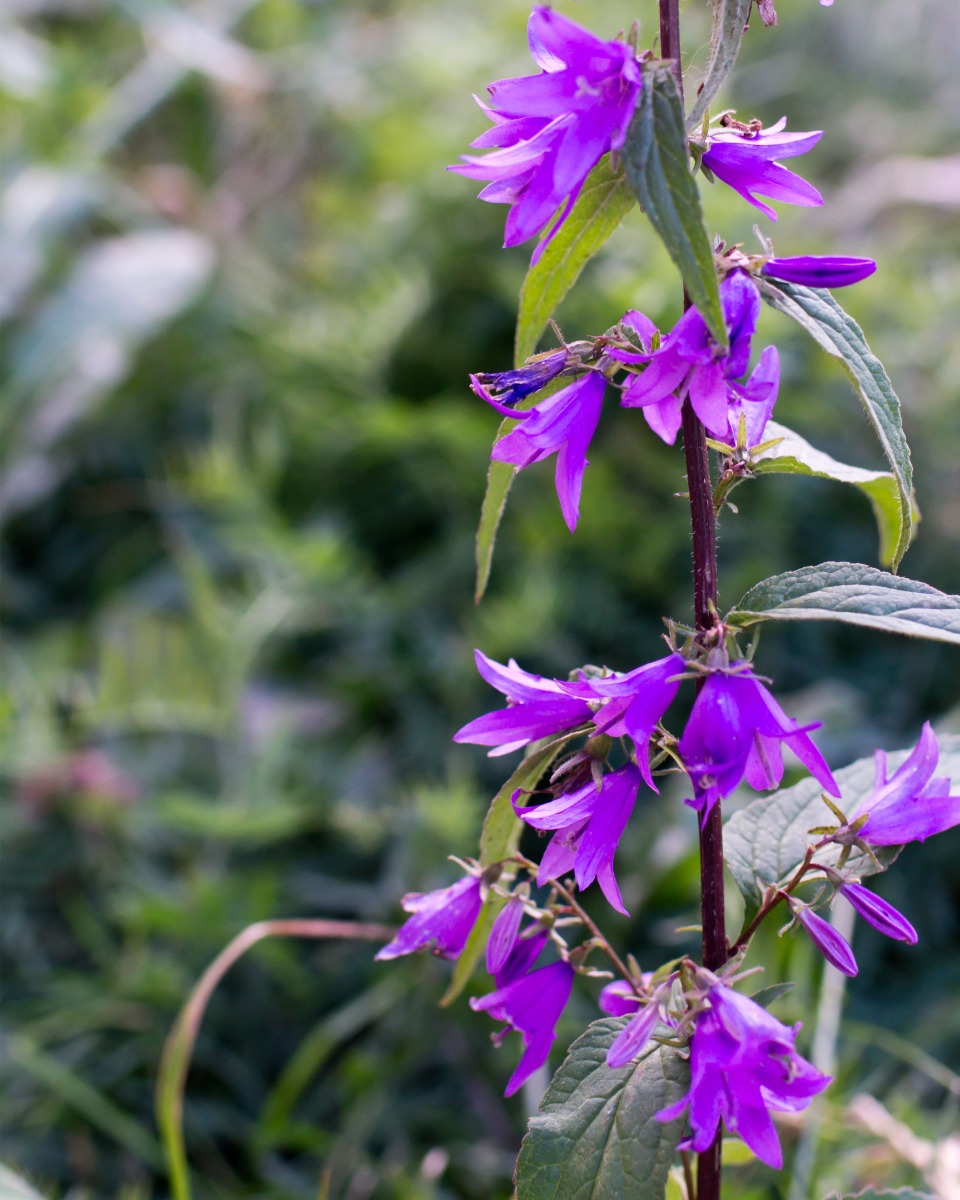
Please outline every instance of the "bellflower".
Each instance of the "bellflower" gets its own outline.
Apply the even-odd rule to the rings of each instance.
[[[636,765],[632,763],[605,775],[599,789],[592,779],[581,787],[554,800],[538,806],[520,807],[514,798],[514,810],[526,823],[539,830],[555,832],[542,858],[538,874],[538,885],[560,877],[572,869],[578,886],[582,891],[596,879],[609,903],[619,912],[626,913],[613,870],[614,855],[635,803],[642,776]]]
[[[770,1111],[800,1112],[830,1083],[830,1077],[820,1073],[795,1051],[795,1038],[799,1025],[789,1029],[752,1000],[718,983],[710,990],[706,1008],[698,1015],[690,1047],[691,1080],[689,1093],[681,1101],[655,1114],[660,1121],[672,1121],[689,1108],[691,1135],[685,1147],[702,1154],[710,1147],[723,1120],[730,1132],[739,1136],[761,1161],[778,1170],[782,1165],[782,1152]]]
[[[767,129],[756,130],[733,121],[726,127],[710,131],[707,138],[708,148],[701,160],[703,166],[773,220],[777,219],[776,212],[756,197],[761,196],[802,206],[820,206],[824,200],[818,190],[799,176],[780,165],[776,160],[800,155],[811,149],[821,138],[823,132],[785,133],[786,117]]]
[[[855,882],[844,882],[839,885],[839,892],[853,907],[858,914],[872,926],[887,937],[910,944],[916,944],[918,940],[917,932],[908,919],[892,905],[868,889]]]
[[[587,465],[586,453],[599,421],[606,380],[600,371],[592,371],[541,401],[531,409],[522,412],[508,411],[508,415],[518,420],[521,424],[496,442],[491,453],[491,460],[509,463],[519,470],[557,453],[556,488],[564,520],[571,531],[575,530],[579,517],[579,507],[584,472]],[[504,407],[494,404],[502,412]],[[481,393],[490,402],[490,397]]]
[[[567,962],[557,962],[516,978],[484,997],[470,999],[470,1007],[476,1011],[487,1011],[496,1020],[505,1022],[506,1027],[498,1037],[501,1041],[508,1028],[520,1032],[526,1049],[506,1087],[505,1095],[510,1096],[548,1059],[550,1048],[556,1036],[555,1026],[570,996],[575,972]]]
[[[720,353],[701,315],[694,306],[687,310],[655,352],[641,353],[613,348],[606,353],[613,359],[628,364],[650,364],[627,383],[621,402],[624,407],[642,407],[648,424],[666,442],[672,445],[681,426],[683,401],[689,399],[695,413],[713,437],[725,441],[735,438],[739,412],[758,407],[755,417],[748,416],[748,427],[762,431],[775,402],[779,380],[779,360],[775,350],[766,353],[748,381],[742,384],[734,382],[746,373],[761,304],[756,286],[745,272],[733,269],[720,283],[720,298],[730,342],[729,351]],[[639,313],[627,313],[623,322],[642,335],[650,323]]]
[[[733,791],[743,778],[757,791],[778,786],[784,773],[782,746],[786,745],[830,794],[838,797],[839,789],[824,758],[808,736],[820,723],[802,726],[786,716],[769,691],[753,675],[751,667],[744,661],[733,661],[729,670],[710,673],[696,700],[678,747],[682,760],[694,786],[695,796],[686,802],[700,812],[703,822],[719,799]]]
[[[458,958],[477,918],[482,904],[481,879],[469,874],[450,887],[423,894],[406,894],[401,901],[404,911],[414,914],[400,928],[393,940],[375,955],[376,960],[386,960],[414,952],[434,943],[433,954],[449,959]]]
[[[809,935],[815,946],[828,962],[841,972],[849,977],[855,977],[858,973],[858,967],[852,949],[846,939],[825,919],[806,907],[795,905],[793,909],[794,914]]]
[[[871,259],[836,256],[798,256],[781,258],[770,258],[761,266],[760,274],[793,283],[818,288],[825,288],[849,286],[869,277],[876,271],[876,262]]]
[[[515,410],[515,404],[542,389],[563,371],[567,362],[567,351],[562,349],[532,357],[523,367],[499,373],[476,373],[469,376],[473,391],[500,413],[511,418],[522,419],[522,413]]]
[[[594,711],[586,699],[570,694],[563,682],[524,672],[512,658],[505,667],[476,650],[475,659],[479,673],[486,681],[507,697],[508,706],[475,719],[460,729],[453,737],[455,742],[492,746],[491,755],[505,754],[542,738],[556,736],[590,720]]]
[[[856,836],[869,845],[888,846],[923,840],[960,824],[960,796],[950,796],[951,780],[947,777],[933,777],[940,757],[936,737],[929,723],[925,723],[917,746],[888,779],[886,754],[878,749],[875,754],[876,774],[873,790],[856,807],[850,815],[851,823],[866,814],[867,818]]]
[[[534,262],[555,234],[574,205],[586,177],[604,154],[623,146],[643,81],[633,50],[621,41],[603,41],[576,23],[546,7],[535,7],[527,24],[530,51],[541,71],[538,75],[500,80],[488,86],[492,107],[477,101],[494,126],[472,143],[474,147],[492,150],[487,156],[463,156],[464,162],[448,169],[470,178],[491,181],[480,193],[481,200],[511,205],[505,228],[504,247],[518,245],[553,224],[534,252]]]

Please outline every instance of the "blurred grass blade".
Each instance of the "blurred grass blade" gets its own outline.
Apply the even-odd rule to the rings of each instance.
[[[712,101],[732,71],[740,46],[753,0],[713,0],[713,22],[710,45],[710,57],[705,76],[687,120],[687,127],[692,133],[696,133]]]

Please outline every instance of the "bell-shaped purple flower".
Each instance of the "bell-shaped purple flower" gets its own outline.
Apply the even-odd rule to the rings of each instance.
[[[918,938],[916,930],[903,914],[892,905],[860,884],[852,882],[840,883],[839,892],[853,907],[860,916],[881,933],[890,938],[910,944],[917,944]]]
[[[523,671],[512,658],[506,667],[493,661],[476,649],[475,658],[479,673],[486,681],[507,697],[508,706],[475,719],[460,729],[453,737],[455,742],[492,746],[491,755],[505,754],[542,738],[556,736],[590,720],[593,716],[593,709],[587,699],[570,694],[563,683]]]
[[[479,194],[482,200],[512,205],[506,224],[504,247],[515,246],[554,223],[534,252],[534,262],[570,212],[588,174],[604,154],[623,146],[643,80],[633,50],[623,42],[602,40],[569,19],[546,7],[535,7],[528,23],[529,50],[542,72],[535,76],[505,79],[489,85],[492,107],[480,104],[494,126],[472,143],[474,147],[492,150],[487,156],[464,156],[464,162],[448,169],[470,178],[491,181]]]
[[[934,777],[939,758],[939,746],[930,724],[925,722],[918,744],[896,771],[888,779],[886,754],[878,749],[875,754],[876,774],[874,789],[856,807],[850,815],[851,823],[866,814],[867,818],[856,836],[869,845],[882,846],[900,845],[923,840],[960,824],[960,796],[950,795],[951,783],[949,777]]]
[[[600,371],[592,371],[525,411],[507,413],[520,422],[519,426],[497,441],[491,451],[491,460],[512,464],[518,471],[557,453],[556,474],[556,490],[565,522],[571,531],[576,528],[588,447],[599,422],[606,380]]]
[[[567,363],[567,351],[563,349],[535,356],[522,367],[498,373],[477,373],[469,376],[473,391],[496,410],[506,416],[520,419],[522,414],[514,410],[517,403],[540,390],[562,373]]]
[[[482,902],[480,878],[468,874],[450,887],[423,894],[406,894],[401,901],[404,911],[414,914],[400,928],[393,940],[376,954],[376,960],[388,960],[417,951],[433,944],[433,954],[452,960],[459,956],[476,921]]]
[[[561,877],[572,869],[578,886],[582,891],[596,879],[609,903],[619,912],[627,914],[613,871],[613,862],[618,843],[632,812],[641,780],[640,770],[632,763],[605,775],[599,789],[592,779],[581,787],[541,806],[519,807],[515,794],[514,806],[517,813],[526,823],[539,830],[555,832],[542,858],[538,874],[538,884]]]
[[[749,427],[763,429],[775,402],[779,378],[779,361],[776,353],[767,353],[746,383],[736,383],[747,371],[753,335],[761,309],[757,287],[745,272],[733,269],[720,284],[720,297],[730,342],[729,351],[721,354],[697,308],[691,307],[653,353],[640,353],[614,348],[607,351],[609,357],[627,364],[648,363],[645,370],[629,380],[620,403],[625,407],[642,407],[648,424],[666,443],[673,443],[680,428],[683,401],[689,399],[695,413],[713,437],[723,441],[735,440],[739,412],[758,407],[755,417],[748,416]],[[643,344],[647,344],[643,334],[650,322],[640,313],[627,313],[623,322],[639,333]]]
[[[718,801],[735,789],[742,779],[758,791],[778,787],[784,772],[782,748],[785,744],[830,794],[837,797],[840,792],[825,760],[808,735],[819,723],[803,726],[786,716],[765,686],[755,678],[747,661],[732,661],[728,670],[713,672],[707,678],[697,698],[678,747],[682,760],[694,786],[694,799],[685,801],[700,812],[703,821]]]
[[[793,283],[818,288],[834,288],[852,285],[869,277],[876,271],[876,263],[873,259],[836,256],[799,256],[779,258],[775,257],[767,260],[761,268],[760,274]]]
[[[723,1121],[730,1132],[739,1136],[762,1162],[778,1169],[782,1166],[782,1152],[770,1111],[800,1112],[830,1083],[830,1077],[819,1072],[795,1051],[795,1038],[799,1025],[789,1029],[752,1000],[718,983],[710,991],[706,1008],[698,1015],[690,1047],[691,1081],[689,1093],[681,1101],[656,1114],[659,1121],[672,1121],[689,1108],[691,1135],[684,1147],[702,1153],[710,1147]]]
[[[828,921],[811,910],[798,904],[792,907],[794,914],[809,935],[815,946],[828,962],[842,973],[850,977],[855,977],[858,973],[858,967],[852,949],[846,940]]]
[[[767,129],[755,130],[732,120],[726,128],[712,130],[708,136],[708,148],[702,157],[702,165],[774,221],[778,218],[776,212],[757,197],[761,195],[771,199],[808,207],[821,205],[823,201],[820,192],[804,179],[780,165],[776,160],[794,157],[811,149],[822,138],[822,131],[785,133],[786,117]]]
[[[520,1032],[526,1049],[506,1087],[505,1095],[510,1096],[547,1060],[551,1046],[556,1036],[555,1027],[571,993],[575,972],[567,962],[557,962],[516,978],[485,997],[470,999],[470,1007],[476,1011],[487,1011],[496,1020],[505,1022],[507,1027]]]

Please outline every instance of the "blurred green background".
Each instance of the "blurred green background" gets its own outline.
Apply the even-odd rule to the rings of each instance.
[[[5,94],[0,310],[7,322],[3,453],[4,1111],[4,1159],[48,1197],[142,1200],[169,1195],[152,1109],[159,1050],[181,1004],[205,965],[247,923],[281,915],[396,921],[400,894],[451,882],[447,853],[470,854],[502,768],[449,736],[494,699],[475,676],[471,648],[558,676],[588,660],[624,670],[657,655],[663,614],[689,619],[689,543],[680,454],[610,405],[594,445],[577,536],[562,526],[548,464],[519,478],[502,528],[488,599],[474,608],[472,542],[496,419],[466,388],[466,372],[509,366],[516,298],[530,249],[500,250],[504,209],[475,202],[470,183],[444,172],[486,124],[469,97],[493,78],[528,72],[524,6],[512,0],[219,0],[174,6],[140,0],[11,0],[1,35],[0,78]],[[187,1087],[186,1134],[198,1199],[507,1200],[525,1103],[500,1097],[518,1048],[489,1049],[490,1022],[459,1004],[437,1013],[449,967],[432,959],[374,965],[370,944],[270,941],[232,969],[208,1008]],[[780,1],[780,29],[752,28],[729,101],[745,114],[828,132],[800,167],[826,194],[824,209],[787,211],[764,230],[780,253],[863,253],[881,260],[878,275],[843,297],[899,387],[924,521],[903,573],[960,593],[960,145],[960,62],[952,0]],[[880,888],[921,930],[916,950],[858,931],[861,976],[851,987],[811,1194],[924,1181],[851,1101],[867,1091],[890,1117],[932,1142],[953,1127],[960,1098],[960,902],[956,833],[907,852]],[[814,624],[766,633],[759,660],[794,715],[825,720],[820,743],[834,764],[913,741],[924,718],[958,729],[958,651]],[[876,532],[861,494],[823,481],[768,478],[741,488],[719,543],[724,603],[767,574],[834,557],[876,563]],[[639,811],[617,863],[632,918],[608,926],[647,966],[691,945],[675,928],[696,919],[695,823],[675,790]],[[780,345],[785,373],[777,417],[844,462],[883,464],[840,368],[770,312],[760,333]],[[569,338],[600,332],[631,306],[668,326],[678,317],[677,281],[638,213],[587,271],[559,316]],[[768,938],[768,977],[800,980],[777,1014],[812,1026],[819,966],[802,942]],[[647,44],[655,35],[653,3],[557,4],[605,37],[640,14]],[[718,186],[704,196],[710,230],[751,243],[754,213]],[[751,1165],[731,1169],[731,1196],[785,1197],[785,1178]],[[685,45],[694,71],[706,61],[707,4],[685,3]],[[596,1014],[595,995],[584,985],[561,1024],[561,1048]]]

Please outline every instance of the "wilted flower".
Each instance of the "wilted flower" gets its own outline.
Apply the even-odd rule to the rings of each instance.
[[[789,282],[811,287],[824,288],[849,286],[869,277],[876,271],[876,263],[873,259],[835,256],[798,256],[781,258],[774,257],[767,260],[761,268],[760,274]]]
[[[694,785],[694,799],[685,801],[706,817],[717,802],[732,791],[744,779],[757,791],[778,786],[784,771],[782,749],[784,743],[831,795],[838,796],[840,792],[826,762],[808,735],[819,723],[802,726],[786,716],[765,686],[755,678],[747,661],[732,661],[727,670],[711,672],[697,697],[678,748],[685,767]]]
[[[522,1035],[525,1051],[507,1085],[505,1095],[510,1096],[547,1060],[551,1046],[556,1036],[555,1027],[571,993],[575,972],[567,962],[557,962],[515,979],[488,995],[470,1000],[470,1007],[476,1011],[487,1011],[496,1020],[502,1021]],[[498,1044],[507,1033],[505,1028],[496,1038]]]
[[[820,1073],[796,1052],[794,1044],[799,1025],[789,1029],[752,1000],[718,983],[710,990],[705,1009],[698,1014],[690,1048],[691,1080],[689,1093],[680,1101],[656,1114],[659,1121],[672,1121],[689,1108],[691,1135],[685,1147],[702,1154],[711,1146],[722,1120],[730,1132],[739,1136],[762,1161],[774,1168],[782,1167],[782,1153],[770,1111],[800,1112],[830,1083],[830,1077]]]
[[[400,928],[393,940],[376,954],[376,960],[386,960],[414,952],[434,943],[433,954],[452,960],[459,956],[476,921],[482,902],[480,878],[468,874],[450,887],[423,894],[410,893],[404,896],[401,902],[404,911],[414,914]]]
[[[839,892],[853,907],[858,914],[872,926],[887,937],[910,944],[917,944],[918,938],[916,930],[903,914],[893,906],[868,889],[855,882],[844,882],[839,885]]]
[[[508,417],[520,419],[523,414],[514,410],[518,402],[542,389],[563,371],[567,363],[567,351],[562,349],[532,357],[523,367],[497,373],[478,373],[470,375],[471,387],[476,394],[499,412]]]
[[[858,967],[851,947],[844,937],[825,919],[809,909],[798,904],[791,907],[794,914],[807,932],[816,947],[828,962],[842,973],[850,977],[855,977],[858,973]]]
[[[766,130],[742,123],[726,117],[726,127],[710,131],[707,138],[708,148],[701,160],[703,166],[773,220],[778,219],[775,211],[756,197],[761,196],[802,206],[819,206],[823,202],[820,192],[801,177],[781,166],[776,160],[797,156],[811,149],[821,138],[823,132],[785,133],[786,117]]]
[[[578,887],[582,890],[596,879],[609,903],[619,912],[626,913],[613,870],[613,862],[618,843],[632,812],[642,776],[635,764],[631,763],[605,775],[599,789],[592,779],[577,789],[539,806],[520,807],[514,798],[514,806],[518,816],[535,829],[556,831],[543,855],[538,874],[538,884],[558,878],[573,869]]]
[[[634,376],[625,387],[621,403],[625,407],[642,407],[648,424],[665,441],[672,444],[681,426],[683,401],[688,398],[697,416],[713,437],[724,441],[735,440],[740,410],[748,413],[748,427],[761,431],[775,403],[779,379],[779,360],[775,350],[770,347],[748,380],[742,384],[735,382],[746,373],[751,351],[751,343],[761,308],[756,286],[744,271],[733,270],[720,283],[720,298],[730,342],[729,351],[721,354],[696,306],[687,310],[657,350],[645,354],[611,347],[607,352],[610,358],[628,364],[649,363],[643,373]],[[650,323],[641,313],[627,313],[623,321],[643,338]],[[757,415],[749,415],[754,407]]]
[[[540,75],[506,79],[488,85],[493,107],[480,104],[494,126],[472,143],[474,147],[493,150],[488,156],[464,156],[464,162],[448,169],[470,178],[491,181],[480,194],[481,200],[512,205],[506,224],[504,247],[515,246],[540,232],[556,217],[534,254],[535,261],[570,212],[588,174],[604,154],[623,147],[643,80],[633,50],[623,42],[602,40],[569,19],[545,7],[535,7],[528,22],[529,49],[541,71]]]

